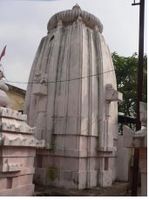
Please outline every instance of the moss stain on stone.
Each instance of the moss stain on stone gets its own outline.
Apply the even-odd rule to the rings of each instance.
[[[58,169],[55,167],[49,167],[47,171],[47,175],[50,181],[53,181],[57,178],[58,174]]]

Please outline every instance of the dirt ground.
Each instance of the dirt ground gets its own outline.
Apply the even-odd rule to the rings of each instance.
[[[85,189],[81,190],[71,189],[57,188],[49,186],[42,186],[36,185],[35,188],[35,192],[34,196],[130,196],[129,192],[128,191],[128,183],[122,182],[116,182],[110,187],[103,188],[101,187],[97,187],[90,189]]]

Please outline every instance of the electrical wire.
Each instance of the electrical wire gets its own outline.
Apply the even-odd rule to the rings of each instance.
[[[44,83],[50,83],[48,84],[52,83],[50,84],[55,83],[64,82],[68,82],[76,80],[84,79],[87,78],[96,77],[109,72],[116,71],[113,69],[111,70],[109,70],[102,73],[95,74],[82,77],[78,77],[71,79],[61,80],[51,81],[47,81]],[[41,81],[36,81],[28,82],[30,81],[26,82],[16,81],[11,81],[5,78],[7,82],[7,83],[11,83],[24,84],[39,84],[40,82]]]

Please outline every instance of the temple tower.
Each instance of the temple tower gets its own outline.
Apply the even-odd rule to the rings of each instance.
[[[46,149],[37,152],[36,165],[36,180],[46,185],[54,185],[59,187],[74,188],[90,188],[98,185],[105,186],[110,186],[115,179],[115,159],[117,132],[117,118],[118,114],[117,107],[117,101],[121,99],[121,95],[117,91],[115,72],[109,49],[105,42],[104,38],[102,34],[103,26],[99,20],[93,15],[85,11],[81,10],[79,6],[75,5],[72,10],[68,10],[57,13],[49,20],[47,28],[48,34],[41,41],[34,60],[30,74],[29,81],[27,89],[25,111],[28,116],[28,121],[29,125],[37,127],[36,136],[37,138],[46,140]]]

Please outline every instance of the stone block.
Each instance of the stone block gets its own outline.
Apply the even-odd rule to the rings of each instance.
[[[60,161],[64,158],[63,157],[57,156],[53,156],[53,165],[57,167],[60,167],[61,166],[61,162],[63,161]]]
[[[33,88],[33,94],[41,96],[41,95],[45,95],[43,96],[47,95],[47,86],[43,84],[35,84]]]
[[[57,166],[58,165],[59,167],[60,163],[61,162],[58,162],[60,158],[55,157],[51,156],[52,157],[48,156],[44,156],[40,155],[40,157],[38,156],[36,156],[36,160],[38,160],[37,167],[42,166],[43,167],[50,166],[54,166],[52,165]]]
[[[0,176],[0,191],[1,191],[7,188],[7,184],[6,180],[8,179],[4,178],[1,178]]]
[[[59,184],[60,178],[60,169],[54,166],[50,166],[47,168],[46,183],[47,185],[51,185],[54,186],[58,184]]]
[[[17,176],[21,176],[29,174],[34,174],[35,170],[35,168],[31,167],[29,168],[21,168],[21,171],[18,171],[11,173],[10,172],[0,173],[0,180],[1,178],[12,177]]]
[[[39,112],[39,113],[36,119],[37,123],[36,121],[37,125],[37,127],[41,129],[45,129],[46,123],[46,117],[45,119],[46,115],[45,117],[45,112]]]
[[[82,117],[81,122],[81,135],[88,135],[88,118],[86,117]]]
[[[80,158],[79,161],[79,167],[78,165],[79,169],[79,170],[84,171],[87,169],[87,159],[85,158]]]
[[[66,122],[67,122],[65,117],[59,117],[55,119],[55,125],[54,134],[60,134],[58,135],[62,134],[65,134],[66,128]]]
[[[72,181],[73,175],[73,174],[72,170],[68,170],[63,172],[64,178],[63,176],[64,180],[71,181]]]
[[[64,170],[66,171],[61,170],[60,172],[60,176],[58,181],[55,181],[55,186],[60,187],[65,187],[66,189],[70,189],[74,188],[77,189],[78,187],[77,181],[76,183],[77,177],[75,180],[75,176],[73,171],[68,171]]]
[[[88,173],[87,177],[88,175],[88,184],[87,182],[88,188],[96,187],[97,185],[97,178],[98,172],[96,170],[92,170],[92,169],[86,173]]]
[[[65,136],[64,139],[64,149],[67,150],[65,149],[70,150],[79,150],[79,138],[76,134],[75,136],[73,135],[74,136],[68,135],[70,136]]]
[[[108,187],[112,185],[112,171],[111,170],[105,171],[101,171],[100,169],[99,174],[99,185],[102,187]]]
[[[17,134],[4,133],[2,137],[2,142],[3,146],[18,146],[33,147],[44,147],[45,145],[45,141],[43,140],[39,140],[35,138],[35,137],[31,135]]]
[[[97,156],[97,149],[98,141],[96,136],[92,136],[88,137],[88,146],[89,144],[88,152],[88,156],[93,156],[93,157]]]
[[[98,118],[93,116],[91,122],[91,135],[94,136],[98,136]]]
[[[66,134],[77,134],[78,133],[77,126],[78,118],[76,117],[68,117],[66,123]]]
[[[73,180],[76,185],[77,185],[77,189],[83,189],[87,187],[87,175],[86,177],[87,173],[87,172],[83,170],[82,172],[80,169],[80,171],[76,173],[75,171]]]
[[[35,169],[35,173],[34,178],[35,183],[39,184],[46,185],[47,181],[47,167],[45,168],[40,168],[36,167]]]
[[[30,175],[18,176],[13,178],[13,181],[12,188],[17,188],[19,186],[27,185],[32,184],[33,176],[31,173]]]
[[[96,161],[97,163],[96,157],[89,157],[91,158],[87,158],[89,165],[89,170],[91,170],[91,171],[96,169]]]
[[[123,126],[123,133],[124,137],[123,142],[124,147],[132,147],[133,138],[134,132],[134,131],[127,126]]]
[[[79,159],[77,158],[64,157],[62,158],[61,159],[61,169],[64,170],[68,170],[77,171],[79,168]]]
[[[117,144],[117,150],[116,165],[116,169],[117,173],[116,177],[118,181],[128,181],[128,170],[130,158],[130,154],[129,151],[131,150],[123,146],[124,135],[123,137],[123,135],[119,135],[118,137]]]
[[[79,149],[81,150],[80,153],[80,157],[86,156],[85,157],[87,156],[88,148],[87,144],[88,138],[84,136],[83,136],[81,137],[80,138],[80,145]]]
[[[26,114],[22,114],[22,113],[12,109],[8,108],[1,107],[0,110],[0,115],[1,119],[3,116],[3,118],[8,117],[6,118],[16,119],[22,121],[26,121],[27,119],[27,115]]]
[[[2,165],[1,172],[17,172],[21,170],[21,165],[16,163],[7,163],[9,162],[5,163]]]
[[[63,150],[64,152],[64,140],[65,136],[63,135],[56,135],[55,138],[54,149],[57,150]]]
[[[22,146],[20,147],[22,148],[20,148],[13,146],[3,146],[2,151],[2,155],[1,153],[0,157],[14,157],[14,155],[17,157],[30,157],[28,156],[33,157],[35,157],[35,153],[36,153],[34,149],[35,148],[29,148]]]
[[[11,189],[7,189],[0,191],[0,196],[32,196],[34,192],[34,185],[32,184],[28,184],[30,185],[26,185]]]
[[[33,166],[34,164],[34,157],[28,157],[30,156],[26,157],[21,157],[15,156],[17,157],[2,157],[1,160],[1,165],[9,166],[8,168],[11,166],[15,165],[20,168],[28,168]]]
[[[40,100],[38,102],[38,107],[37,107],[39,114],[41,113],[45,113],[47,108],[47,100],[46,96],[42,95],[44,96],[40,96]],[[38,120],[38,122],[39,122],[39,121]]]
[[[106,100],[111,102],[112,101],[120,101],[121,103],[122,99],[122,93],[121,93],[117,91],[113,88],[112,84],[107,84],[106,87]]]

